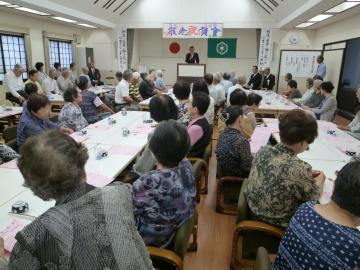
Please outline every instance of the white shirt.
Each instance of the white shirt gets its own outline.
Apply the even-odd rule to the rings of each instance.
[[[4,77],[3,83],[5,90],[6,93],[10,93],[15,97],[17,98],[21,96],[16,92],[19,91],[24,90],[24,83],[22,77],[23,76],[16,77],[13,71],[8,71]]]
[[[42,86],[43,90],[45,91],[46,95],[49,95],[53,93],[58,94],[60,93],[60,91],[58,87],[57,81],[54,79],[50,79],[52,78],[48,77],[43,81]]]
[[[305,104],[310,98],[312,95],[314,91],[312,87],[311,89],[307,89],[304,93],[301,98],[298,98],[292,100],[295,102],[297,102],[301,104]]]
[[[122,79],[117,86],[115,92],[115,103],[118,104],[123,104],[128,102],[123,99],[124,98],[129,96],[129,83],[123,79]]]
[[[41,85],[42,85],[44,80],[47,78],[49,78],[49,77],[46,73],[38,71],[38,80],[37,80],[40,84]]]
[[[210,96],[214,98],[215,104],[216,105],[220,105],[221,103],[221,102],[225,101],[225,90],[224,86],[220,83],[216,84],[218,85],[213,85],[213,86],[210,91]]]
[[[237,83],[237,84],[233,86],[228,89],[227,98],[227,106],[230,106],[230,96],[233,91],[237,89],[240,89],[245,91],[245,89],[241,85]]]
[[[73,85],[69,78],[67,78],[65,79],[61,74],[61,76],[57,78],[57,81],[58,87],[61,93],[62,93],[71,86]]]

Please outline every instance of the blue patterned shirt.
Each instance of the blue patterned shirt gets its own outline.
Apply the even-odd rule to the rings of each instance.
[[[273,269],[278,270],[286,270],[288,269],[305,270],[315,269],[352,270],[360,268],[360,231],[356,229],[340,225],[332,222],[324,218],[314,210],[315,202],[310,201],[301,205],[293,217],[280,244],[277,257],[273,265]]]
[[[170,245],[174,236],[175,232],[178,228],[192,217],[196,203],[196,189],[195,180],[192,171],[192,167],[189,161],[185,160],[180,162],[179,166],[172,168],[158,171],[158,170],[151,171],[144,174],[135,182],[132,187],[134,211],[135,219],[137,223],[138,230],[146,245],[154,246],[164,248]]]
[[[58,125],[52,122],[48,119],[41,119],[37,117],[33,114],[27,109],[24,109],[22,115],[21,115],[19,123],[17,127],[17,142],[18,146],[20,146],[24,143],[27,138],[41,133],[49,129],[54,129],[58,128]]]

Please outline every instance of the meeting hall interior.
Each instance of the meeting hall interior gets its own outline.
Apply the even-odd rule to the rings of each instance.
[[[0,1],[0,270],[283,270],[360,270],[360,0],[11,0]]]

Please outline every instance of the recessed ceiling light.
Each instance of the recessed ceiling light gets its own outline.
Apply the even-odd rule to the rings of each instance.
[[[97,28],[95,26],[83,23],[79,23],[78,25],[90,28]]]
[[[296,28],[305,28],[314,24],[314,22],[304,22],[306,23],[302,23],[296,26]]]
[[[330,13],[337,13],[342,12],[355,6],[360,4],[360,2],[346,2],[342,3],[332,8],[325,12]]]
[[[78,22],[70,19],[69,19],[61,17],[51,17],[51,18],[62,21],[70,23],[76,23]]]
[[[11,8],[16,8],[21,6],[17,5],[9,4],[10,5],[6,5],[6,7]]]
[[[12,4],[7,2],[1,1],[0,2],[0,6],[6,5],[10,5]]]
[[[31,13],[38,15],[45,16],[49,16],[50,14],[42,12],[28,8],[24,7],[17,7],[19,8],[15,8],[15,9],[26,12]]]
[[[324,20],[334,15],[326,14],[320,14],[322,15],[318,15],[308,20],[310,22],[319,22]]]

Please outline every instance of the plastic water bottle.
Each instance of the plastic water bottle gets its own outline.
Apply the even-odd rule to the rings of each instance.
[[[127,115],[127,111],[126,108],[122,108],[122,112],[121,112],[123,116],[126,116]]]

